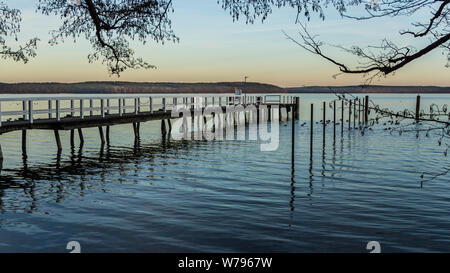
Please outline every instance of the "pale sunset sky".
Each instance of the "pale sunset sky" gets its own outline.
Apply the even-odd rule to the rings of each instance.
[[[0,60],[0,82],[62,82],[107,81],[172,82],[202,82],[243,81],[245,75],[249,76],[249,81],[268,83],[286,87],[318,85],[347,85],[360,84],[365,80],[358,76],[341,75],[336,80],[332,76],[338,72],[337,67],[306,51],[284,37],[283,30],[293,37],[297,37],[299,26],[295,24],[296,11],[290,8],[276,9],[263,24],[259,21],[252,25],[246,25],[244,21],[234,22],[228,12],[223,10],[216,0],[174,0],[175,12],[170,15],[173,22],[173,29],[180,39],[179,43],[166,43],[162,45],[151,41],[144,46],[138,43],[132,44],[137,56],[158,67],[154,70],[128,70],[122,74],[120,78],[108,75],[106,68],[100,63],[88,64],[87,56],[91,51],[90,45],[81,36],[76,43],[69,39],[65,43],[54,46],[47,44],[50,38],[49,31],[60,27],[60,19],[54,16],[46,16],[36,13],[36,0],[2,0],[10,6],[21,9],[23,19],[20,40],[35,37],[41,38],[38,49],[38,56],[27,64],[17,63],[7,60]],[[400,44],[406,45],[411,44],[412,38],[400,37],[397,31],[407,28],[411,22],[411,17],[385,18],[367,21],[357,21],[341,18],[334,9],[328,9],[325,22],[316,17],[306,24],[310,31],[329,44],[349,46],[354,45],[378,45],[383,38],[389,38]],[[445,68],[446,58],[440,49],[412,63],[392,76],[373,81],[373,84],[396,85],[427,85],[450,86],[450,69]],[[328,52],[334,57],[345,62],[354,62],[353,58],[331,47]],[[415,15],[415,19],[427,21],[427,12]],[[412,43],[418,48],[426,44],[426,40]]]

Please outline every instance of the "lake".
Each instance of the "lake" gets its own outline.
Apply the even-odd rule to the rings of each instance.
[[[449,167],[450,159],[443,153],[448,142],[439,146],[437,133],[415,132],[393,133],[383,121],[361,134],[361,130],[348,130],[346,123],[342,135],[339,126],[334,140],[332,124],[327,126],[324,148],[321,123],[314,124],[314,148],[310,157],[309,104],[315,103],[315,122],[322,120],[321,102],[335,99],[333,94],[300,94],[300,120],[296,122],[294,172],[291,163],[291,122],[283,121],[280,126],[280,143],[277,151],[261,152],[259,141],[179,141],[161,139],[160,120],[141,123],[140,142],[135,142],[131,124],[111,126],[111,144],[101,149],[97,128],[84,129],[85,146],[79,149],[77,136],[75,148],[70,148],[68,131],[61,132],[63,151],[58,157],[52,131],[32,130],[28,132],[27,157],[22,156],[20,131],[0,135],[4,158],[0,179],[0,252],[70,252],[66,248],[68,241],[79,241],[83,252],[368,252],[365,247],[369,241],[379,241],[382,252],[450,252],[450,175],[437,176],[434,180],[422,182],[421,173],[439,174]],[[374,102],[394,110],[415,109],[415,94],[369,94]],[[425,111],[434,103],[441,106],[450,104],[450,95],[422,95],[422,106]],[[332,109],[327,108],[327,119],[332,118]]]

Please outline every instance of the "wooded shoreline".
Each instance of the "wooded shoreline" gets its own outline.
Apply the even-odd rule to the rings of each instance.
[[[378,85],[362,86],[315,86],[293,87],[285,88],[270,84],[251,82],[246,83],[242,82],[193,83],[148,82],[92,82],[70,83],[55,83],[50,82],[46,83],[0,83],[0,94],[90,94],[94,93],[101,94],[114,94],[129,93],[137,94],[141,93],[168,94],[226,94],[234,93],[235,89],[242,89],[244,93],[274,93],[313,94],[348,93],[356,94],[361,93],[424,94],[450,94],[450,87],[428,86],[382,86]]]

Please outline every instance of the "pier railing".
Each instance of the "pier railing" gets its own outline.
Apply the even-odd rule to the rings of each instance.
[[[286,96],[284,95],[276,96],[277,101],[274,103],[274,96],[268,95],[269,96],[247,95],[239,96],[219,95],[185,96],[143,95],[119,96],[111,95],[107,97],[95,96],[53,97],[5,98],[0,98],[0,128],[5,121],[27,121],[30,125],[37,119],[50,119],[59,121],[63,118],[70,117],[76,117],[83,119],[88,116],[99,116],[103,117],[114,114],[121,116],[128,113],[133,113],[137,115],[144,112],[148,112],[161,111],[166,112],[172,110],[174,106],[182,104],[189,108],[200,104],[204,107],[211,105],[218,106],[224,106],[236,104],[262,104],[269,103],[290,104],[294,103],[294,96]]]

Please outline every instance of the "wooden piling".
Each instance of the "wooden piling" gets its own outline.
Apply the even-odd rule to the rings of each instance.
[[[364,111],[365,109],[364,117],[365,123],[368,123],[368,119],[369,103],[369,96],[365,96],[365,107]]]
[[[294,170],[295,158],[295,127],[294,106],[292,106],[292,116],[293,114],[292,121],[292,129],[291,148],[291,162],[292,170]]]
[[[326,103],[324,100],[323,105],[323,146],[325,146],[325,142],[326,128]]]
[[[358,108],[359,106],[358,113],[358,127],[361,128],[361,100],[362,99],[358,98]]]
[[[357,99],[355,97],[353,105],[354,106],[353,110],[354,114],[353,121],[353,128],[356,128],[356,120],[357,116],[356,109],[356,103]]]
[[[341,134],[343,134],[345,120],[344,117],[344,101],[342,98],[342,102],[341,117],[342,120],[341,125]]]
[[[336,136],[336,100],[334,100],[333,103],[333,120],[334,118],[333,127],[333,137],[335,140]]]
[[[63,150],[62,149],[62,147],[60,137],[59,132],[58,130],[54,130],[55,139],[58,150],[59,151]]]
[[[110,126],[108,126],[110,125],[106,126],[106,140],[109,145],[110,141]]]
[[[420,116],[420,102],[421,98],[419,94],[416,99],[416,109],[415,116],[416,122],[419,122]]]
[[[298,120],[300,120],[300,99],[301,98],[297,97],[295,99],[295,118]]]
[[[167,119],[169,129],[169,133],[171,133],[172,128],[171,121],[170,119]],[[139,131],[139,124],[138,126],[138,133]]]
[[[134,132],[135,139],[138,139],[139,137],[138,126],[136,122],[133,122],[132,124],[133,128],[133,132]]]
[[[22,151],[25,155],[26,153],[26,144],[27,132],[26,130],[22,130]]]
[[[349,100],[349,115],[348,126],[348,130],[351,130],[351,125],[352,109],[352,102],[353,101]]]
[[[313,152],[313,132],[314,120],[313,116],[314,118],[313,112],[314,114],[314,106],[315,105],[311,104],[311,115],[310,132],[310,155],[312,158]]]
[[[72,149],[74,146],[74,131],[73,128],[70,132],[70,143]]]
[[[80,146],[82,146],[84,143],[84,139],[83,135],[82,130],[81,128],[78,128],[78,133],[80,142]]]
[[[103,145],[105,144],[105,140],[103,131],[102,126],[100,126],[98,127],[99,131],[99,133],[102,146]]]
[[[161,132],[164,137],[166,134],[167,134],[165,121],[163,118],[161,121]]]

